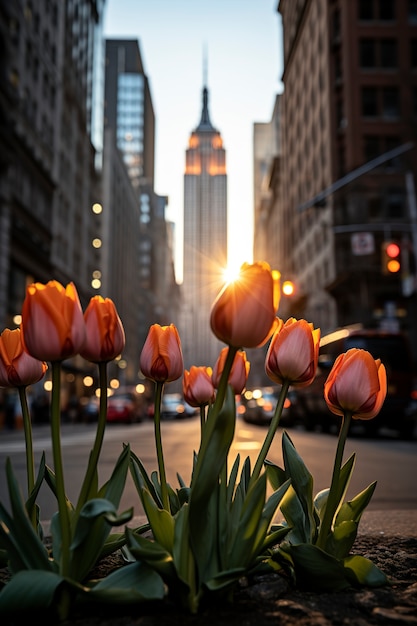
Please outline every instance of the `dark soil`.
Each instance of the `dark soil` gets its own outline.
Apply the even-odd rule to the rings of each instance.
[[[139,605],[134,608],[120,608],[109,610],[108,606],[90,608],[89,613],[75,614],[61,626],[268,626],[318,626],[417,625],[417,538],[361,536],[356,540],[353,552],[369,558],[390,578],[390,585],[374,589],[356,589],[335,593],[315,593],[296,590],[290,587],[288,581],[276,573],[242,580],[234,594],[233,603],[213,604],[203,609],[196,616],[186,613],[168,599],[156,603]],[[115,567],[122,564],[122,559],[114,555],[99,563],[94,574],[96,578],[105,575]],[[1,620],[2,626],[7,625]],[[11,623],[6,626],[15,626]]]

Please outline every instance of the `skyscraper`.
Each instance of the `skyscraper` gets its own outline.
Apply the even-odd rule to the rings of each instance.
[[[217,341],[210,329],[209,319],[211,306],[224,281],[224,270],[227,260],[227,190],[226,157],[220,132],[213,127],[210,120],[208,106],[208,89],[204,86],[202,112],[199,124],[191,134],[186,152],[186,163],[184,181],[184,231],[183,310],[181,334],[185,366],[198,365],[214,365],[220,350],[224,345]]]

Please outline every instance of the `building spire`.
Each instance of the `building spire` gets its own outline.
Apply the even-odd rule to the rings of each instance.
[[[208,106],[208,90],[207,86],[208,66],[207,53],[206,46],[204,46],[203,53],[203,104],[201,117],[200,122],[195,131],[216,131],[212,125],[209,117]]]

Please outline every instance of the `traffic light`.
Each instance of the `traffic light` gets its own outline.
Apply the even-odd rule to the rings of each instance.
[[[400,246],[397,242],[391,241],[387,241],[382,244],[382,253],[381,257],[382,263],[382,273],[387,275],[399,273],[401,269],[401,250]]]

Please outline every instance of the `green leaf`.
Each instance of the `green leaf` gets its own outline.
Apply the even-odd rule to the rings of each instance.
[[[237,583],[238,580],[246,573],[246,569],[237,567],[232,569],[223,571],[211,579],[205,582],[204,585],[208,589],[213,592],[217,592],[222,589],[227,588]]]
[[[269,541],[266,541],[267,534],[270,528],[272,520],[281,501],[290,486],[290,478],[284,484],[269,497],[262,511],[261,518],[258,524],[256,539],[254,545],[252,558],[258,555],[266,549],[266,545],[271,545],[271,536],[269,536]],[[277,532],[275,536],[280,538],[287,534],[289,530],[287,527],[281,534]]]
[[[159,574],[146,564],[144,563],[135,562],[112,572],[104,578],[92,586],[88,593],[88,599],[102,603],[129,604],[135,604],[148,601],[161,600],[165,594],[165,589],[163,581]]]
[[[238,528],[227,560],[227,569],[232,569],[241,567],[246,568],[251,562],[253,558],[253,550],[257,537],[258,528],[266,498],[266,475],[262,474],[252,486],[247,495],[244,502]]]
[[[29,518],[31,518],[31,515],[34,508],[38,509],[37,510],[37,519],[39,519],[39,508],[36,503],[37,498],[45,476],[45,466],[46,468],[45,459],[45,452],[43,452],[41,458],[38,471],[37,477],[34,485],[28,498],[26,502],[26,510],[27,508]]]
[[[311,543],[311,539],[310,524],[306,523],[306,517],[299,498],[292,485],[291,484],[283,497],[280,505],[280,509],[287,523],[291,527],[291,531],[288,540],[294,544]]]
[[[164,508],[159,494],[155,488],[153,483],[149,477],[143,464],[132,450],[130,453],[130,465],[129,465],[132,478],[138,492],[139,497],[142,498],[142,489],[144,485],[151,495],[158,507],[159,508]]]
[[[344,521],[346,522],[339,523],[330,534],[326,542],[326,551],[338,559],[342,559],[348,556],[357,536],[358,527],[358,523],[353,521]]]
[[[273,490],[276,491],[288,478],[284,470],[266,459],[264,464],[268,480]]]
[[[51,565],[45,547],[35,531],[30,521],[20,488],[13,471],[11,461],[7,457],[6,464],[6,473],[8,485],[9,497],[11,503],[12,515],[9,515],[2,504],[0,502],[0,532],[9,557],[9,567],[12,573],[25,569],[37,569],[51,570]]]
[[[303,590],[319,592],[332,592],[344,590],[350,587],[350,582],[347,576],[343,563],[322,550],[316,546],[309,544],[297,544],[299,545],[285,546],[285,550],[290,556],[294,565],[295,574],[297,587]]]
[[[17,617],[16,615],[26,612],[33,616],[38,612],[50,609],[54,603],[55,597],[60,587],[67,586],[66,581],[59,575],[50,571],[42,571],[34,569],[29,571],[25,570],[16,573],[0,592],[0,613],[2,617],[9,616]]]
[[[229,384],[224,403],[217,415],[213,412],[207,421],[203,431],[200,449],[194,469],[191,485],[191,491],[189,505],[189,523],[191,543],[200,571],[205,572],[211,570],[209,553],[212,547],[207,545],[207,536],[212,537],[218,519],[217,514],[217,504],[213,498],[213,494],[217,493],[220,475],[225,465],[235,431],[235,395]],[[205,528],[209,529],[208,533],[201,532]]]
[[[240,460],[240,456],[239,453],[236,457],[231,470],[227,487],[227,500],[230,504],[232,502],[234,493],[235,493],[236,483],[239,468]]]
[[[316,531],[316,525],[314,517],[313,504],[313,479],[311,474],[308,470],[299,454],[297,452],[293,443],[287,433],[284,431],[282,437],[282,446],[285,470],[287,478],[291,478],[291,485],[296,493],[302,509],[304,513],[303,529],[309,542],[313,541]]]
[[[380,587],[388,584],[388,578],[380,569],[367,558],[357,555],[351,555],[344,559],[343,561],[348,579],[352,580],[352,584],[360,585],[370,587]]]
[[[146,489],[142,489],[142,499],[145,511],[156,542],[157,542],[170,553],[172,553],[174,540],[174,519],[170,513],[166,510],[157,506],[154,500]]]
[[[108,481],[102,486],[98,492],[98,496],[110,501],[116,509],[119,507],[121,498],[124,491],[129,464],[130,456],[130,445],[125,445],[119,457]]]
[[[193,474],[191,485],[191,489],[190,506],[197,512],[199,506],[204,506],[204,502],[218,481],[221,470],[225,463],[234,436],[235,426],[235,395],[229,384],[227,390],[224,404],[216,416],[213,412],[210,420],[208,420],[202,434],[201,444]]]
[[[93,522],[98,518],[102,518],[111,526],[120,526],[130,521],[133,516],[133,507],[119,516],[114,506],[109,500],[97,498],[87,502],[81,509],[70,549],[75,550],[83,543],[91,532],[93,526]]]
[[[336,494],[337,494],[337,498],[338,506],[336,510],[336,514],[341,505],[346,494],[349,485],[353,470],[355,462],[355,453],[353,453],[346,462],[341,468],[339,478],[338,486]]]
[[[178,578],[172,555],[158,543],[133,532],[127,526],[125,530],[126,536],[127,546],[131,554],[137,559],[146,563],[161,576],[168,586],[174,585]]]
[[[336,517],[335,525],[337,525],[345,521],[349,521],[351,520],[359,523],[363,512],[368,505],[374,493],[377,484],[376,480],[351,500],[343,504]]]

